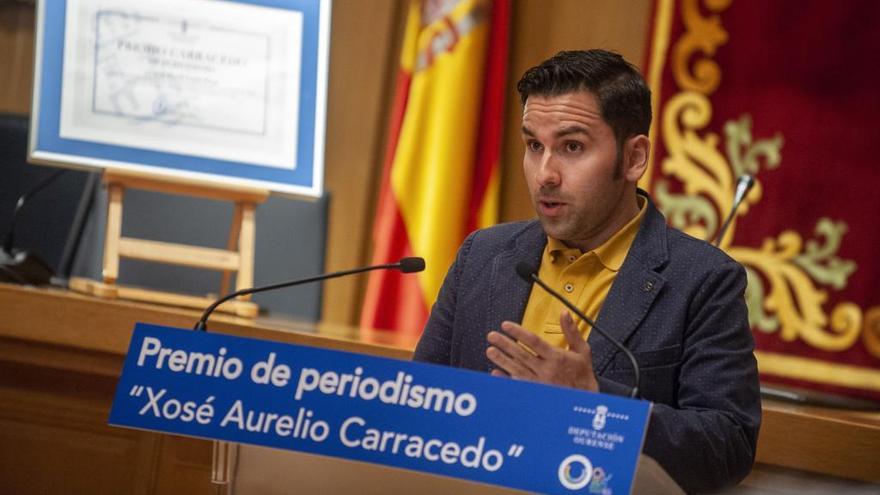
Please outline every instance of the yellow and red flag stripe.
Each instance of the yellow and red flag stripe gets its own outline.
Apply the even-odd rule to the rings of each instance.
[[[363,327],[416,332],[420,331],[461,241],[471,230],[495,224],[498,213],[499,163],[509,23],[509,0],[423,0],[410,3],[393,108],[381,190],[374,229],[374,263],[391,262],[405,256],[423,256],[428,268],[416,276],[389,271],[374,272],[369,279],[361,320]]]

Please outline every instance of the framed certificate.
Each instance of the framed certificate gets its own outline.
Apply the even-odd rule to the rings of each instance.
[[[250,186],[288,194],[319,197],[322,193],[330,14],[330,0],[40,0],[38,7],[35,72],[29,154],[32,162],[54,165],[119,169],[154,174],[166,179],[199,180],[224,185]]]

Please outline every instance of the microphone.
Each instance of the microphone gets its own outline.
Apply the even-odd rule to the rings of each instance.
[[[743,174],[738,179],[732,206],[720,230],[719,230],[713,243],[716,247],[719,245],[731,222],[738,208],[748,193],[755,183],[754,177],[749,174]]]
[[[519,276],[528,282],[537,284],[546,291],[561,302],[581,319],[587,322],[590,326],[627,356],[631,363],[634,373],[634,383],[633,388],[630,394],[630,398],[636,398],[638,394],[640,378],[640,373],[638,364],[635,358],[629,349],[610,336],[603,330],[591,319],[570,302],[566,298],[550,287],[537,276],[535,268],[524,262],[519,262],[516,266],[516,271]]]
[[[406,257],[395,263],[381,264],[325,274],[312,277],[263,286],[242,289],[228,294],[218,299],[206,309],[193,329],[197,331],[206,331],[208,318],[214,310],[224,302],[239,296],[267,291],[335,278],[350,275],[376,270],[393,269],[398,269],[403,273],[413,273],[423,271],[425,267],[425,260],[420,257]]]
[[[55,274],[54,270],[39,256],[29,251],[22,251],[14,249],[14,243],[16,226],[23,209],[30,199],[48,187],[67,171],[63,170],[57,170],[49,176],[43,179],[33,187],[24,193],[17,200],[10,221],[9,229],[0,248],[0,282],[8,282],[26,285],[48,285]]]

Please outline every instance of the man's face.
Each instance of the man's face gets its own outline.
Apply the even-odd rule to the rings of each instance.
[[[635,197],[627,193],[633,187],[619,167],[615,137],[612,128],[602,119],[598,101],[592,93],[584,90],[556,96],[529,96],[524,106],[522,122],[522,136],[525,146],[523,168],[533,204],[546,234],[569,245],[586,251],[597,247],[627,222],[633,212],[625,199],[635,204]]]

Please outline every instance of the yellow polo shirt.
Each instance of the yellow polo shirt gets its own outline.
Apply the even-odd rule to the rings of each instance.
[[[646,212],[646,201],[640,197],[640,211],[635,217],[603,244],[592,251],[581,253],[579,249],[569,247],[557,239],[549,238],[543,254],[538,276],[565,297],[588,316],[595,321],[614,280],[635,238]],[[555,346],[562,348],[568,347],[559,322],[560,315],[568,308],[536,284],[531,291],[522,322],[523,326]],[[579,330],[585,340],[592,328],[585,322],[580,322],[576,315],[572,315],[575,321],[579,321]]]

